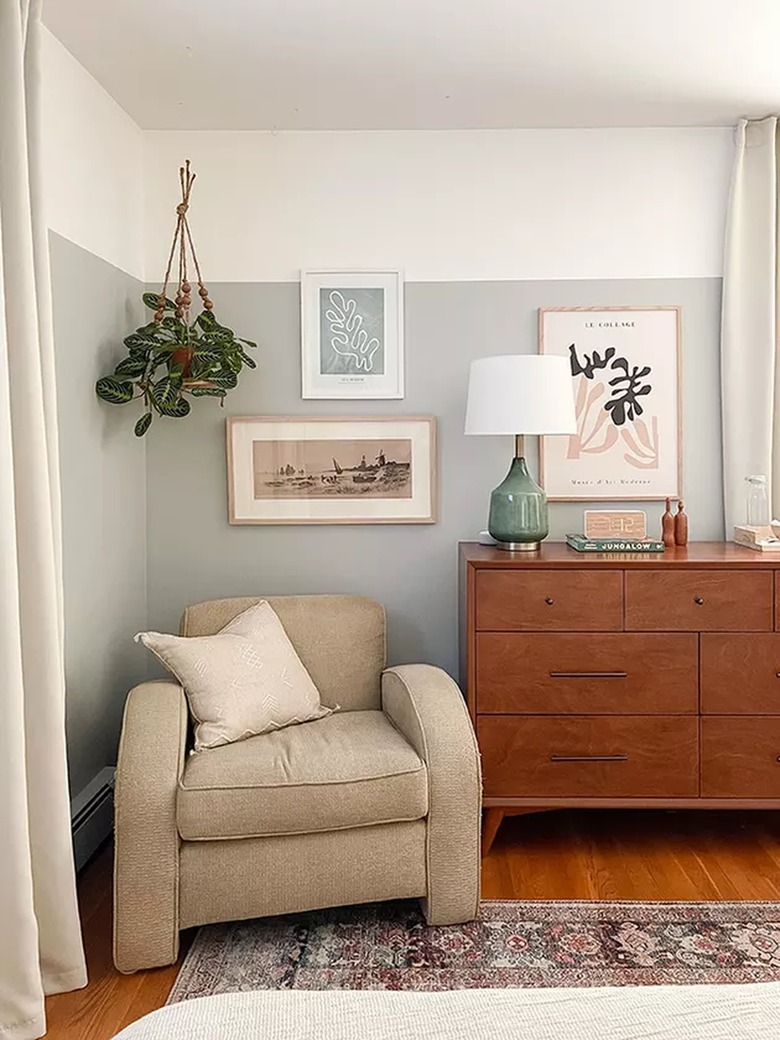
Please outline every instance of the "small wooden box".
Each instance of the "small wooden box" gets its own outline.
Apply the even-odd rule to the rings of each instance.
[[[642,510],[584,510],[584,533],[586,538],[591,539],[617,538],[626,539],[645,539],[647,535],[647,520],[646,513]]]

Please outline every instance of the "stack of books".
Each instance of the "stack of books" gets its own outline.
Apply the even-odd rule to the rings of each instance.
[[[641,539],[607,538],[589,538],[582,534],[566,534],[566,541],[569,546],[579,552],[592,553],[658,553],[664,551],[664,545],[662,541],[645,538]]]

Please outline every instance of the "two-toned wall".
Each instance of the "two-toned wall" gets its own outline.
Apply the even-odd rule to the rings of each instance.
[[[186,423],[159,423],[147,444],[148,598],[150,624],[170,628],[184,603],[221,595],[345,591],[373,596],[388,607],[392,661],[430,660],[454,672],[456,663],[456,544],[485,528],[489,491],[505,475],[512,449],[511,438],[467,438],[462,434],[469,361],[487,354],[536,351],[538,307],[566,305],[681,304],[683,311],[684,458],[686,502],[695,538],[722,537],[719,359],[718,353],[722,238],[732,142],[730,130],[657,130],[328,133],[153,133],[145,136],[147,276],[152,259],[161,264],[176,196],[176,167],[187,156],[199,174],[193,197],[192,224],[206,275],[222,321],[260,343],[258,371],[246,373],[223,409],[200,404]],[[439,426],[440,517],[432,526],[229,527],[226,512],[225,416],[229,415],[373,415],[434,414]],[[406,398],[391,402],[302,401],[300,394],[299,270],[402,267],[406,276]],[[554,504],[552,537],[582,528],[582,505]]]
[[[147,664],[131,636],[146,622],[146,445],[134,441],[131,416],[101,406],[94,394],[94,381],[123,355],[122,338],[140,320],[143,269],[142,248],[142,134],[138,127],[50,34],[44,35],[43,112],[45,180],[54,311],[59,435],[62,484],[66,700],[71,789],[75,795],[106,765],[115,761],[117,736],[126,689],[142,674]]]
[[[252,133],[142,132],[52,40],[49,134],[54,177],[50,194],[64,496],[69,732],[74,789],[112,758],[126,686],[145,674],[147,663],[130,638],[143,625],[172,629],[185,603],[221,595],[352,591],[375,597],[388,607],[392,660],[428,660],[454,671],[456,659],[455,544],[484,528],[489,492],[506,470],[512,445],[500,438],[467,438],[461,433],[468,367],[475,356],[536,350],[536,308],[560,305],[681,304],[683,308],[684,488],[694,537],[721,537],[719,360],[718,356],[721,255],[732,143],[729,129]],[[230,527],[226,518],[225,417],[230,414],[435,415],[439,422],[440,521],[432,526]],[[247,372],[224,408],[201,400],[187,420],[156,422],[144,443],[132,437],[133,409],[114,411],[94,400],[91,384],[121,351],[121,338],[136,321],[142,280],[155,286],[165,265],[178,189],[177,167],[187,157],[198,174],[190,215],[203,270],[221,319],[260,344],[257,372]],[[392,402],[302,401],[300,395],[299,271],[303,268],[354,269],[400,267],[406,272],[406,399]],[[581,505],[553,506],[554,537],[581,526]],[[74,145],[63,128],[67,118],[80,123]]]

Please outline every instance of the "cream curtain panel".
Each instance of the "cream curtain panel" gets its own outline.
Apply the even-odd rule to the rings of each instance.
[[[723,423],[724,493],[726,535],[729,539],[734,525],[746,522],[746,476],[759,473],[767,476],[772,517],[780,517],[780,415],[778,344],[778,206],[777,117],[756,121],[742,121],[736,129],[736,151],[727,224],[724,269],[721,356]]]
[[[60,521],[54,375],[46,230],[41,213],[38,185],[41,161],[37,139],[40,30],[39,1],[0,0],[0,701],[2,712],[0,727],[0,1039],[27,1040],[45,1033],[44,996],[87,984],[76,902],[65,750]]]

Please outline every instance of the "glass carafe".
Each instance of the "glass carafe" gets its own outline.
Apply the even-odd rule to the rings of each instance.
[[[753,527],[768,525],[770,521],[766,475],[750,475],[746,479],[748,485],[747,498],[747,525]]]

